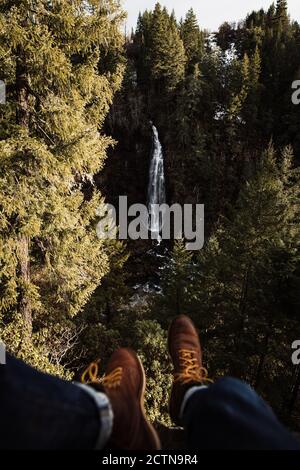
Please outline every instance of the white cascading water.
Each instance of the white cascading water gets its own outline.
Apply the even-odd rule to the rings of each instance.
[[[155,126],[152,124],[153,136],[153,151],[150,166],[149,174],[148,197],[148,208],[150,216],[150,221],[149,228],[152,233],[152,238],[161,241],[160,235],[162,224],[161,218],[154,205],[160,205],[166,203],[165,177],[164,172],[164,163],[162,147],[159,138],[158,132]]]

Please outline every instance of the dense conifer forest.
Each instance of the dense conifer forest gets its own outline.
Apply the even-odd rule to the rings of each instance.
[[[148,380],[147,411],[153,422],[171,426],[166,410],[171,377],[166,341],[169,321],[180,313],[190,314],[201,334],[205,362],[213,379],[227,374],[247,380],[270,404],[291,429],[300,430],[300,365],[292,364],[292,343],[300,338],[300,274],[299,253],[300,105],[292,103],[293,83],[300,79],[300,25],[288,15],[288,1],[278,0],[266,10],[254,11],[236,25],[228,21],[213,32],[202,29],[192,8],[180,19],[157,2],[154,10],[141,12],[135,30],[125,36],[123,32],[125,13],[117,0],[95,1],[0,0],[0,79],[6,84],[6,103],[0,106],[0,338],[11,353],[40,369],[71,380],[90,361],[100,357],[103,367],[114,349],[120,345],[133,347],[143,360]],[[157,242],[149,240],[100,240],[95,231],[100,209],[107,203],[117,206],[119,195],[127,195],[129,204],[146,203],[150,159],[153,139],[150,121],[157,127],[164,152],[167,204],[205,204],[205,243],[202,250],[187,251],[183,240]]]

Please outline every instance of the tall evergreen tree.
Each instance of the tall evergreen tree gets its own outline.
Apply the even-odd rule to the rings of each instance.
[[[286,22],[288,18],[288,4],[287,0],[277,0],[276,7],[276,13],[277,19],[283,22]]]
[[[80,311],[109,268],[109,260],[102,241],[97,239],[95,228],[96,209],[103,204],[101,194],[94,189],[89,198],[84,197],[83,186],[93,184],[93,175],[103,167],[106,151],[113,140],[99,133],[115,92],[121,84],[123,66],[117,64],[100,73],[101,61],[112,51],[121,51],[123,40],[119,28],[124,17],[117,2],[109,1],[104,4],[94,0],[73,2],[67,0],[50,2],[1,1],[0,36],[1,70],[5,70],[5,79],[8,91],[7,104],[1,108],[2,130],[0,144],[0,205],[1,211],[0,234],[0,273],[1,297],[0,312],[2,321],[7,325],[17,316],[22,320],[23,330],[19,344],[7,344],[11,349],[20,351],[22,340],[32,342],[31,338],[41,328],[74,315]]]
[[[163,294],[164,294],[163,303],[165,307],[164,319],[161,321],[167,321],[175,315],[179,315],[186,309],[188,302],[187,290],[192,276],[192,256],[191,252],[187,251],[184,241],[180,240],[176,240],[174,245],[172,253],[167,265],[164,271],[162,280]]]
[[[276,162],[274,152],[271,146],[264,156],[256,175],[248,182],[240,196],[237,207],[225,224],[216,231],[209,241],[206,249],[199,254],[198,273],[196,283],[186,297],[191,297],[193,293],[198,292],[199,308],[193,307],[194,312],[201,309],[201,314],[197,320],[203,328],[218,328],[218,338],[226,336],[226,353],[221,343],[216,352],[216,363],[230,368],[232,373],[242,376],[257,386],[260,384],[262,371],[266,365],[268,354],[281,355],[282,351],[276,350],[277,345],[273,335],[275,330],[285,338],[287,349],[293,333],[287,331],[286,322],[292,320],[285,308],[285,289],[290,289],[296,275],[299,258],[299,209],[295,204],[294,194],[299,195],[299,171],[293,168],[291,149],[286,149],[283,154],[283,162],[280,167]],[[272,372],[277,367],[275,359],[272,365]],[[211,316],[214,311],[214,320]]]
[[[161,8],[160,4],[156,4],[155,8],[153,12],[152,25],[151,63],[151,70],[153,78],[157,81],[158,85],[161,83],[168,90],[173,90],[184,77],[186,59],[183,42],[181,40],[177,26],[172,18],[170,18],[166,10]]]
[[[199,27],[198,23],[197,18],[192,8],[188,12],[184,20],[181,25],[180,30],[181,37],[184,45],[187,58],[187,65],[191,70],[195,64],[200,63],[204,48],[204,36]]]
[[[240,122],[241,116],[241,112],[246,100],[249,91],[251,70],[250,69],[250,61],[249,57],[247,53],[245,53],[242,61],[239,63],[236,62],[239,81],[240,83],[240,88],[235,92],[234,90],[229,108],[228,113],[229,120],[234,122],[232,123]]]

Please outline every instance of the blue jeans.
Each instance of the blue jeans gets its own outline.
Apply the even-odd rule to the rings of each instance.
[[[232,450],[300,450],[300,441],[285,429],[277,419],[272,410],[255,392],[250,386],[238,380],[231,378],[223,378],[208,387],[195,388],[190,396],[182,413],[182,420],[185,427],[188,447],[195,450],[209,450],[213,449]]]
[[[101,402],[97,403],[102,394],[97,394],[92,389],[88,389],[39,372],[7,354],[7,365],[0,365],[0,449],[92,449],[97,447],[103,430],[103,424],[101,420]]]
[[[6,365],[0,365],[0,449],[92,449],[103,447],[109,436],[113,419],[107,397],[88,388],[76,385],[39,372],[8,355]],[[195,389],[186,403],[183,413],[183,422],[187,432],[188,447],[196,450],[207,449],[300,449],[300,444],[277,420],[272,411],[256,393],[245,384],[236,380],[227,378],[220,380],[215,384],[207,388]]]

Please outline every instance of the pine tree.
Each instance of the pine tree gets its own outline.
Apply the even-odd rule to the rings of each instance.
[[[178,94],[175,119],[174,136],[181,149],[190,149],[193,145],[197,146],[198,142],[195,141],[195,134],[201,125],[200,119],[199,119],[201,112],[200,110],[202,94],[202,80],[200,71],[198,65],[196,65],[193,72],[187,76]]]
[[[269,8],[267,12],[267,25],[270,26],[271,26],[274,20],[274,18],[276,14],[276,7],[274,3],[272,3]]]
[[[282,40],[282,34],[285,34],[284,35],[288,32],[289,28],[289,19],[287,1],[285,0],[277,0],[276,8],[275,19],[273,26],[275,34],[276,39],[278,43],[279,44]]]
[[[173,9],[170,16],[170,22],[176,29],[178,26],[176,18],[175,10]]]
[[[137,25],[136,31],[134,35],[134,43],[138,51],[138,58],[136,62],[137,74],[138,82],[141,87],[148,88],[151,74],[150,65],[150,55],[151,33],[152,13],[147,10],[144,13],[139,15]]]
[[[183,42],[180,38],[179,32],[177,26],[172,18],[170,18],[165,8],[162,11],[160,4],[156,4],[153,14],[152,21],[152,27],[151,60],[151,72],[154,80],[159,84],[161,83],[166,89],[172,91],[184,77],[186,59]]]
[[[6,325],[18,317],[25,327],[19,344],[7,344],[11,349],[20,351],[22,340],[32,343],[37,330],[75,315],[80,311],[109,268],[109,260],[102,241],[97,238],[95,229],[96,209],[103,204],[101,194],[94,189],[89,198],[84,197],[83,186],[93,184],[93,175],[103,168],[106,151],[112,140],[99,132],[115,92],[121,84],[123,65],[117,65],[100,73],[101,62],[112,50],[120,52],[123,40],[119,27],[124,17],[114,2],[106,2],[104,6],[93,0],[86,2],[55,1],[51,2],[37,1],[32,5],[23,1],[3,1],[1,5],[0,35],[1,69],[6,70],[7,104],[1,111],[2,120],[0,174],[0,275],[1,291],[0,316]]]
[[[201,32],[198,23],[197,18],[192,8],[188,12],[185,19],[182,23],[180,30],[180,34],[184,45],[187,58],[187,64],[189,69],[192,70],[194,66],[200,62],[203,54],[204,48],[204,36]]]
[[[285,335],[287,321],[292,321],[283,306],[286,291],[294,279],[299,258],[298,242],[299,236],[299,209],[295,204],[295,198],[299,193],[299,171],[292,168],[292,154],[290,149],[284,150],[281,168],[276,162],[274,151],[271,146],[264,155],[256,175],[247,183],[240,196],[237,206],[233,211],[228,220],[224,222],[210,239],[205,250],[200,253],[196,271],[198,274],[189,294],[198,293],[198,311],[201,305],[201,317],[193,316],[202,328],[217,328],[216,334],[219,338],[226,336],[226,353],[221,342],[215,354],[214,362],[235,374],[259,386],[262,373],[266,365],[268,354],[273,353],[277,358],[282,352],[278,351],[274,333]],[[275,358],[271,368],[273,374],[277,366]],[[291,335],[284,340],[289,344]],[[193,306],[193,312],[197,311],[197,307]]]
[[[245,138],[250,143],[257,141],[257,131],[259,106],[261,89],[261,72],[262,68],[260,51],[257,45],[255,50],[250,58],[246,52],[241,62],[234,60],[231,66],[235,72],[236,82],[240,85],[238,90],[235,84],[229,106],[228,116],[229,120],[229,131],[234,143],[233,138],[238,131],[245,131]]]
[[[152,88],[154,81],[158,87],[162,86],[162,89],[172,90],[183,77],[186,57],[185,56],[183,44],[180,38],[174,11],[170,16],[165,6],[163,9],[158,2],[152,12],[146,11],[139,17],[134,41],[137,46],[139,51],[139,55],[137,63],[138,74],[138,78],[141,85],[146,88]]]
[[[240,77],[240,90],[236,93],[233,94],[229,108],[228,115],[230,120],[234,121],[240,118],[240,114],[243,107],[246,99],[248,95],[250,83],[250,60],[248,54],[245,53],[242,61],[240,65],[240,70],[238,70]]]
[[[261,70],[261,61],[260,52],[257,46],[256,46],[254,54],[252,58],[251,59],[251,65],[250,76],[251,86],[253,87],[257,86],[258,83],[260,78]]]
[[[277,19],[283,22],[286,22],[288,19],[288,4],[287,0],[277,0],[276,7],[276,15]]]
[[[128,276],[126,268],[126,262],[128,261],[129,255],[125,244],[118,240],[111,240],[107,242],[106,251],[109,258],[110,269],[107,275],[102,280],[101,284],[94,292],[89,302],[86,304],[83,316],[80,316],[79,320],[89,324],[90,328],[93,328],[95,323],[101,318],[105,318],[105,320],[108,324],[116,316],[118,311],[122,304],[124,305],[129,300],[128,296],[130,291],[126,284]]]
[[[261,77],[261,58],[259,49],[257,45],[253,54],[250,58],[249,69],[248,85],[247,94],[244,101],[241,114],[242,115],[242,119],[245,124],[245,132],[249,145],[253,145],[257,138],[257,132],[259,107],[261,90],[261,85],[260,81]]]
[[[168,264],[165,268],[163,275],[162,282],[164,297],[163,302],[166,308],[164,321],[182,313],[186,308],[189,300],[188,295],[188,286],[189,286],[192,274],[192,253],[186,250],[185,242],[181,240],[177,240],[174,245],[170,260],[168,260]]]

